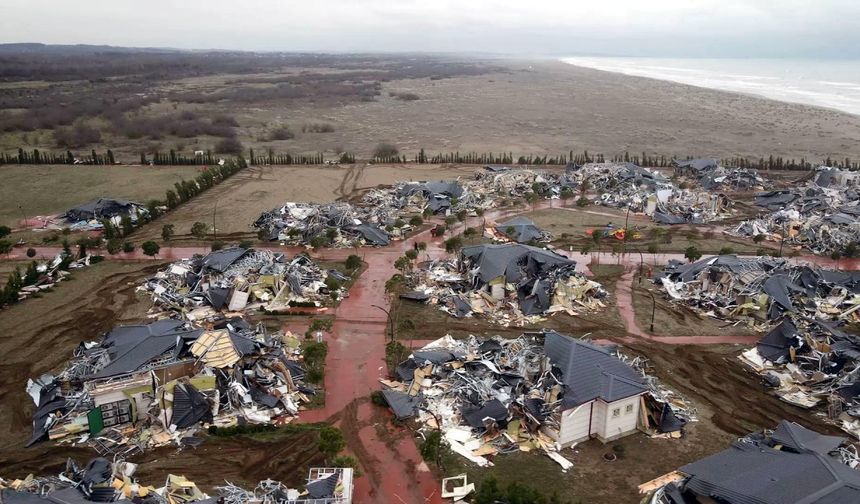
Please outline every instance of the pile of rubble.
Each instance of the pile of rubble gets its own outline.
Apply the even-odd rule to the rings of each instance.
[[[805,184],[789,189],[757,193],[755,204],[769,211],[766,215],[742,222],[733,231],[735,235],[750,237],[762,236],[766,239],[783,243],[791,247],[803,247],[817,254],[850,251],[860,239],[860,193],[855,188],[860,179],[860,173],[841,171],[835,168],[820,167]]]
[[[500,325],[521,327],[528,323],[537,323],[543,316],[559,312],[575,315],[578,310],[596,310],[605,306],[602,301],[609,295],[599,283],[589,280],[576,271],[576,262],[548,250],[521,244],[498,244],[494,245],[479,245],[463,248],[455,260],[427,262],[409,276],[409,291],[401,295],[402,299],[433,304],[456,317],[480,316]]]
[[[591,163],[580,167],[572,167],[566,171],[565,180],[573,187],[584,187],[599,193],[598,199],[593,203],[618,208],[628,208],[632,211],[646,214],[659,224],[683,224],[688,223],[699,224],[723,218],[728,214],[730,202],[726,196],[708,191],[699,191],[679,188],[658,172],[629,163]]]
[[[860,337],[848,331],[846,326],[860,322],[860,272],[843,272],[791,264],[783,259],[769,258],[738,258],[734,256],[719,256],[704,259],[691,264],[670,263],[656,281],[662,284],[669,297],[706,315],[736,323],[746,322],[759,330],[770,330],[756,347],[745,351],[739,358],[749,367],[763,376],[765,383],[774,388],[777,395],[787,402],[809,408],[825,401],[828,406],[827,416],[853,435],[860,437]]]
[[[81,468],[73,459],[68,459],[65,470],[56,476],[38,477],[29,474],[25,479],[6,480],[0,477],[0,502],[8,504],[60,504],[98,502],[133,502],[139,504],[188,504],[192,503],[209,504],[270,504],[281,503],[312,504],[350,504],[352,500],[354,474],[351,468],[311,468],[304,490],[290,488],[277,481],[269,480],[261,481],[254,489],[248,490],[229,483],[222,487],[216,487],[217,497],[211,497],[203,492],[195,483],[182,476],[168,475],[163,486],[157,488],[137,482],[134,477],[138,465],[118,459],[112,462],[104,458],[94,458]]]
[[[81,343],[64,371],[57,376],[45,375],[27,381],[27,391],[36,405],[33,421],[34,432],[29,445],[48,439],[92,446],[101,454],[128,455],[153,447],[171,444],[196,446],[202,439],[194,434],[205,425],[225,427],[248,423],[282,425],[292,421],[314,390],[303,385],[302,358],[299,339],[291,334],[268,334],[261,326],[253,327],[241,318],[222,319],[205,327],[195,327],[186,322],[167,319],[144,325],[116,327],[95,341]]]
[[[415,418],[422,426],[419,432],[441,431],[442,437],[454,452],[481,466],[490,466],[495,456],[507,452],[541,450],[566,470],[574,465],[558,452],[590,438],[597,438],[604,442],[628,435],[640,429],[659,437],[680,437],[687,422],[695,419],[695,414],[683,400],[659,386],[655,378],[644,375],[636,366],[641,361],[628,362],[613,349],[550,331],[526,334],[512,340],[500,338],[455,340],[446,336],[418,350],[396,367],[394,380],[383,380],[383,397],[398,419]]]
[[[49,262],[34,261],[35,266],[29,266],[24,270],[17,269],[12,274],[18,273],[22,284],[18,292],[18,301],[22,301],[42,292],[52,289],[58,283],[67,279],[70,274],[69,270],[84,268],[95,262],[94,256],[88,255],[76,260],[68,260],[62,252]]]
[[[198,256],[176,262],[146,281],[139,289],[152,293],[157,316],[173,311],[189,321],[205,320],[222,311],[237,312],[262,309],[271,312],[279,312],[287,310],[294,306],[321,306],[346,296],[345,290],[341,285],[350,279],[336,270],[324,270],[306,255],[298,255],[290,260],[283,254],[264,249],[259,250],[236,247],[213,252],[204,257]]]
[[[390,244],[391,233],[404,233],[408,230],[394,227],[396,217],[390,208],[379,206],[356,206],[350,203],[340,202],[322,204],[289,202],[281,207],[265,212],[253,223],[253,227],[258,230],[262,238],[293,245],[316,245],[317,240],[323,245],[338,247],[356,247],[364,245],[383,246]]]
[[[716,159],[692,159],[694,160],[677,161],[673,162],[676,175],[683,178],[690,179],[704,189],[710,191],[761,191],[765,190],[766,182],[764,178],[760,176],[757,170],[752,169],[721,166]]]
[[[672,260],[655,279],[664,289],[669,297],[709,316],[735,322],[744,321],[760,330],[768,327],[783,316],[815,320],[855,322],[860,321],[860,272],[847,272],[830,270],[792,263],[783,258],[763,257],[740,258],[732,254],[705,258],[693,263]]]

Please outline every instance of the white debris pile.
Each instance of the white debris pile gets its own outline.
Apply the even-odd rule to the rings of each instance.
[[[347,247],[355,247],[364,245],[381,246],[388,245],[392,234],[396,237],[407,232],[403,228],[394,226],[396,219],[392,209],[380,206],[363,205],[359,206],[344,202],[329,203],[323,204],[287,202],[284,206],[263,213],[252,225],[260,234],[262,238],[296,245]]]
[[[571,315],[603,308],[608,293],[601,285],[576,272],[576,262],[546,249],[520,244],[501,244],[497,245],[480,245],[463,248],[456,260],[426,263],[408,276],[409,291],[400,295],[403,300],[430,303],[458,318],[474,316],[482,317],[499,325],[521,327],[528,323],[536,323],[546,316],[562,312]]]
[[[568,421],[570,415],[592,414],[603,402],[613,409],[618,408],[617,418],[624,416],[622,435],[632,434],[640,424],[655,435],[678,438],[689,417],[683,408],[674,406],[667,402],[670,392],[629,364],[612,349],[557,333],[549,332],[525,334],[513,340],[497,337],[481,340],[472,336],[465,340],[455,340],[450,336],[445,336],[412,353],[410,357],[395,368],[393,380],[384,380],[382,395],[396,417],[402,420],[416,418],[424,435],[438,430],[451,450],[480,466],[490,466],[495,456],[509,452],[541,450],[567,470],[573,465],[558,451],[592,437],[605,439],[617,437],[619,424],[608,425],[605,415],[587,423],[592,431],[583,434]],[[612,376],[615,385],[600,385],[602,376]],[[683,400],[672,394],[672,402],[683,404]],[[651,388],[661,391],[657,396],[650,393]]]
[[[858,254],[857,244],[860,239],[860,194],[856,189],[860,174],[821,166],[810,179],[789,189],[770,191],[757,194],[755,204],[767,210],[767,214],[741,222],[732,232],[736,235],[754,238],[760,236],[796,249],[804,248],[816,254],[827,254],[835,252],[851,256]]]
[[[166,312],[178,313],[188,320],[203,320],[216,315],[221,311],[238,312],[262,308],[271,312],[285,311],[295,306],[323,306],[344,297],[346,293],[342,284],[350,279],[336,270],[324,270],[306,255],[299,255],[289,260],[285,255],[264,249],[259,250],[236,247],[213,252],[205,256],[197,256],[174,263],[148,280],[140,289],[152,293],[156,315],[162,315]]]

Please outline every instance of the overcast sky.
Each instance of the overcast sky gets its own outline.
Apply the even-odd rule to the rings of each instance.
[[[602,54],[664,56],[779,56],[860,57],[860,0],[303,0],[0,0],[0,42],[37,42],[61,44],[106,44],[120,46],[208,49],[351,52],[366,51],[481,52],[556,55]]]

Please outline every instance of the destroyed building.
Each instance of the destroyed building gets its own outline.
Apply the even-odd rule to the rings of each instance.
[[[686,264],[672,261],[655,281],[661,284],[670,298],[703,314],[734,323],[746,322],[761,331],[769,331],[756,346],[738,356],[746,366],[757,372],[782,400],[809,409],[825,401],[828,405],[828,417],[848,432],[860,437],[860,338],[848,330],[848,324],[860,322],[860,272],[843,272],[792,264],[781,258],[739,258],[735,256],[717,256]]]
[[[409,276],[409,291],[400,298],[434,304],[456,317],[482,316],[498,324],[523,326],[527,320],[535,321],[545,315],[558,312],[575,313],[579,309],[590,310],[603,306],[602,301],[608,294],[599,283],[589,280],[576,271],[576,262],[548,250],[521,244],[498,244],[463,247],[456,260],[427,263]]]
[[[451,207],[465,194],[464,188],[456,181],[447,182],[445,181],[437,181],[433,182],[413,183],[402,183],[397,185],[396,191],[404,206],[408,204],[419,205],[423,208],[429,209],[432,214],[446,214]]]
[[[65,221],[67,226],[74,230],[102,229],[102,220],[109,220],[116,226],[121,225],[121,219],[125,216],[131,219],[132,223],[137,223],[139,219],[145,219],[149,214],[148,208],[142,204],[120,199],[100,198],[68,210],[59,217]]]
[[[236,247],[212,252],[205,256],[196,256],[176,262],[146,281],[141,289],[152,294],[156,310],[178,314],[191,321],[204,320],[222,311],[239,312],[248,309],[262,308],[270,312],[286,311],[293,306],[323,306],[346,295],[345,289],[339,286],[350,279],[336,270],[323,270],[309,256],[301,254],[289,259],[283,254],[264,249],[259,250]]]
[[[517,216],[505,222],[500,223],[495,226],[495,232],[505,238],[514,242],[528,244],[540,242],[548,242],[551,238],[550,234],[538,227],[532,220],[522,216]]]
[[[251,490],[228,483],[224,486],[216,487],[217,497],[211,497],[198,488],[196,484],[184,477],[170,474],[159,488],[139,482],[134,478],[137,468],[136,464],[117,459],[112,462],[104,458],[94,458],[81,468],[73,459],[68,459],[65,470],[56,476],[38,477],[31,475],[24,479],[6,480],[0,477],[0,502],[7,504],[76,504],[114,502],[128,502],[154,504],[256,504],[260,503],[331,504],[352,504],[354,472],[352,468],[311,468],[304,489],[294,489],[274,480],[264,480]]]
[[[383,396],[395,415],[401,419],[416,418],[425,430],[440,430],[452,450],[481,466],[491,465],[492,456],[510,451],[540,449],[567,470],[572,464],[558,453],[559,449],[593,438],[606,442],[642,429],[660,435],[679,433],[691,416],[688,412],[670,405],[654,379],[645,375],[611,348],[550,331],[526,334],[516,339],[501,338],[456,340],[447,336],[423,347],[397,366],[394,381],[383,380]]]
[[[628,209],[634,212],[643,213],[659,224],[683,224],[688,223],[699,224],[719,219],[728,215],[730,202],[725,195],[710,192],[678,188],[668,179],[656,171],[641,167],[632,163],[592,163],[566,170],[564,178],[572,188],[582,187],[597,192],[599,197],[593,203],[612,207]]]
[[[855,183],[857,173],[847,172],[834,168],[821,167],[806,182],[787,189],[769,191],[756,194],[755,204],[770,212],[756,218],[743,221],[731,232],[735,235],[749,237],[760,236],[793,248],[805,248],[817,254],[836,252],[843,253],[855,248],[860,236],[860,194]]]
[[[756,190],[763,191],[767,183],[759,174],[757,170],[753,169],[730,167],[724,167],[715,159],[694,159],[682,161],[673,161],[675,175],[692,181],[699,186],[709,191],[752,191]]]
[[[395,230],[393,226],[396,217],[391,210],[383,207],[357,206],[350,203],[342,202],[321,204],[289,202],[282,206],[263,213],[252,225],[258,232],[261,238],[293,245],[316,245],[316,241],[336,247],[379,246],[389,245],[390,235],[384,228]]]
[[[677,470],[640,486],[640,491],[651,494],[643,501],[649,504],[689,504],[712,503],[735,504],[842,504],[860,502],[860,459],[855,448],[839,437],[825,436],[794,423],[783,420],[773,432],[753,433],[732,443],[730,448],[681,467]]]
[[[289,423],[314,391],[302,384],[303,373],[298,339],[290,334],[268,334],[260,327],[253,327],[241,318],[231,318],[199,328],[182,321],[166,319],[143,325],[117,327],[103,335],[98,341],[80,343],[68,365],[58,376],[44,375],[28,381],[27,390],[36,405],[33,421],[34,432],[29,445],[48,439],[89,445],[102,454],[129,454],[155,446],[193,444],[200,440],[193,435],[200,425],[230,426],[238,423],[279,424]]]

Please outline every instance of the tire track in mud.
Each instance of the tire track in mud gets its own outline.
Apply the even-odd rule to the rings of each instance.
[[[345,172],[339,185],[335,190],[334,193],[338,200],[347,200],[355,192],[358,183],[362,176],[367,166],[366,164],[359,166],[353,163]]]
[[[5,334],[0,350],[4,357],[0,366],[0,425],[4,426],[4,436],[0,436],[0,467],[21,467],[31,471],[47,467],[60,467],[68,457],[74,454],[85,458],[92,455],[91,451],[54,446],[24,449],[23,445],[30,436],[33,405],[25,390],[27,378],[58,370],[68,359],[72,351],[81,341],[93,339],[117,324],[141,319],[145,311],[130,309],[139,301],[135,293],[136,283],[142,278],[150,275],[161,267],[160,263],[139,264],[136,269],[109,274],[101,278],[85,278],[86,275],[98,273],[99,264],[88,270],[83,270],[42,297],[0,312],[0,325]],[[75,292],[80,282],[98,282],[82,291]]]

